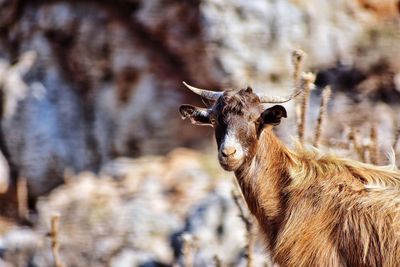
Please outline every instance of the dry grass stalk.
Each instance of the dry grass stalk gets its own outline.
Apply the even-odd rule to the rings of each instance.
[[[213,259],[215,264],[215,267],[220,267],[224,266],[222,264],[222,262],[218,255],[214,255]]]
[[[357,134],[354,128],[352,127],[351,126],[350,131],[348,137],[349,141],[352,145],[355,151],[359,157],[361,161],[366,162],[365,149],[362,145],[360,145]]]
[[[250,223],[251,221],[250,227],[247,231],[248,244],[247,247],[247,257],[248,259],[246,267],[253,267],[253,259],[255,244],[255,226],[253,222],[253,218],[251,217],[249,217]]]
[[[327,86],[323,91],[322,93],[320,105],[320,110],[319,114],[315,131],[314,143],[312,144],[316,147],[319,147],[323,123],[326,118],[327,111],[327,107],[331,94],[331,90],[329,86]]]
[[[49,235],[50,235],[51,243],[51,247],[54,260],[54,263],[55,267],[64,267],[64,264],[61,262],[59,254],[59,246],[58,233],[59,220],[60,216],[57,214],[53,214],[51,217],[51,229]]]
[[[28,194],[27,181],[25,177],[18,177],[17,182],[17,197],[18,215],[21,220],[27,220],[29,216],[28,199]]]
[[[395,127],[394,138],[392,146],[394,150],[395,152],[396,150],[396,148],[398,144],[400,136],[400,127],[396,121],[395,122]]]
[[[74,180],[75,175],[76,176],[73,170],[69,168],[66,168],[64,171],[63,175],[64,183],[67,184],[72,184]]]
[[[182,234],[183,246],[183,251],[182,251],[184,259],[184,266],[187,267],[193,267],[194,258],[194,254],[196,247],[195,243],[195,239],[192,234],[187,233],[183,233],[185,234]]]
[[[294,87],[296,90],[300,85],[300,78],[301,70],[303,59],[305,55],[304,51],[301,50],[301,49],[297,49],[292,52],[292,62],[294,69],[293,75]]]
[[[248,241],[245,249],[246,251],[247,263],[246,267],[253,267],[253,256],[255,243],[254,226],[253,219],[250,215],[246,215],[246,214],[241,204],[240,195],[234,190],[232,190],[232,196],[236,205],[238,208],[240,214],[239,216],[244,223],[246,228],[247,238]]]
[[[0,152],[0,195],[5,194],[8,192],[10,185],[10,168],[9,164],[6,159],[2,152]],[[0,83],[1,83],[1,77],[0,78]],[[0,84],[0,88],[1,88],[1,84]],[[1,72],[0,75],[1,76]]]
[[[264,267],[270,267],[275,266],[270,260],[266,260],[264,263]]]
[[[351,148],[351,145],[350,145],[348,140],[339,140],[331,138],[331,139],[323,141],[323,145],[328,147],[335,148],[339,149],[348,150]]]
[[[375,124],[371,124],[370,135],[370,143],[368,147],[370,162],[374,164],[378,164],[379,162],[379,155],[378,142],[377,129]]]
[[[297,49],[292,52],[292,56],[293,72],[293,86],[295,91],[296,91],[300,88],[301,84],[301,77],[302,63],[305,56],[305,54],[302,50],[298,49]],[[296,122],[298,126],[300,123],[301,117],[301,113],[300,109],[301,109],[300,105],[299,98],[295,98],[294,101],[295,108],[296,112]]]
[[[304,144],[305,135],[306,117],[307,112],[309,103],[310,92],[313,87],[314,87],[315,75],[311,73],[303,73],[301,77],[301,86],[305,89],[302,93],[301,107],[300,112],[300,118],[298,126],[298,132],[299,140],[300,144]]]

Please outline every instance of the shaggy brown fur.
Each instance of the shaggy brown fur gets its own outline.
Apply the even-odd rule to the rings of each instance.
[[[389,167],[380,167],[327,155],[321,156],[317,151],[307,151],[301,148],[292,151],[282,144],[272,131],[272,126],[280,123],[281,117],[286,117],[286,112],[282,106],[275,106],[265,110],[256,95],[249,88],[238,92],[225,92],[211,109],[202,109],[187,105],[182,105],[180,110],[183,118],[190,117],[192,121],[214,126],[219,152],[219,160],[223,168],[234,171],[249,208],[258,221],[274,260],[280,267],[325,266],[329,267],[380,266],[391,267],[400,266],[400,172]],[[241,159],[235,159],[233,155],[224,155],[222,149],[226,146],[225,139],[233,137],[241,144],[235,146],[245,154]]]
[[[281,267],[289,266],[400,266],[400,173],[385,168],[337,158],[333,156],[323,156],[302,150],[295,152],[288,149],[277,139],[270,128],[263,131],[260,137],[258,150],[254,159],[240,168],[235,173],[249,207],[258,220],[274,259]]]

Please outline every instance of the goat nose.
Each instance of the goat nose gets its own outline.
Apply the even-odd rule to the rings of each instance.
[[[222,155],[225,157],[231,156],[235,154],[236,153],[236,149],[232,146],[228,146],[230,147],[223,147],[223,149],[221,151]]]

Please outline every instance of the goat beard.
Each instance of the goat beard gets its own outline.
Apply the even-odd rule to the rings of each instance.
[[[219,158],[218,156],[219,162],[222,168],[227,171],[235,171],[243,164],[244,160],[244,159],[235,160],[223,159],[223,158],[219,156]]]

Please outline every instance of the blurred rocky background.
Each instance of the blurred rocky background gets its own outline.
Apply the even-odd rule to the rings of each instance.
[[[385,153],[397,145],[399,122],[400,80],[400,24],[400,2],[392,0],[232,0],[115,0],[48,1],[40,0],[0,0],[0,87],[1,91],[0,168],[0,266],[52,266],[53,262],[48,235],[50,218],[53,213],[60,213],[59,243],[61,257],[66,266],[159,266],[184,265],[184,232],[192,238],[194,266],[215,266],[219,260],[226,266],[246,265],[246,231],[231,196],[233,176],[220,170],[215,155],[211,128],[195,127],[180,119],[177,109],[181,103],[203,105],[200,99],[182,86],[182,80],[199,87],[214,89],[252,87],[256,90],[278,95],[287,94],[293,86],[293,69],[290,54],[293,49],[302,48],[307,54],[303,68],[316,73],[316,89],[312,91],[307,129],[314,130],[321,91],[328,84],[333,92],[329,108],[329,117],[323,133],[323,144],[349,157],[360,157],[346,143],[348,136],[357,133],[360,144],[369,144],[372,128],[379,141],[380,164],[386,163]],[[288,103],[289,119],[278,128],[278,133],[289,145],[296,132],[294,103]],[[253,263],[259,267],[270,263],[257,240]]]

